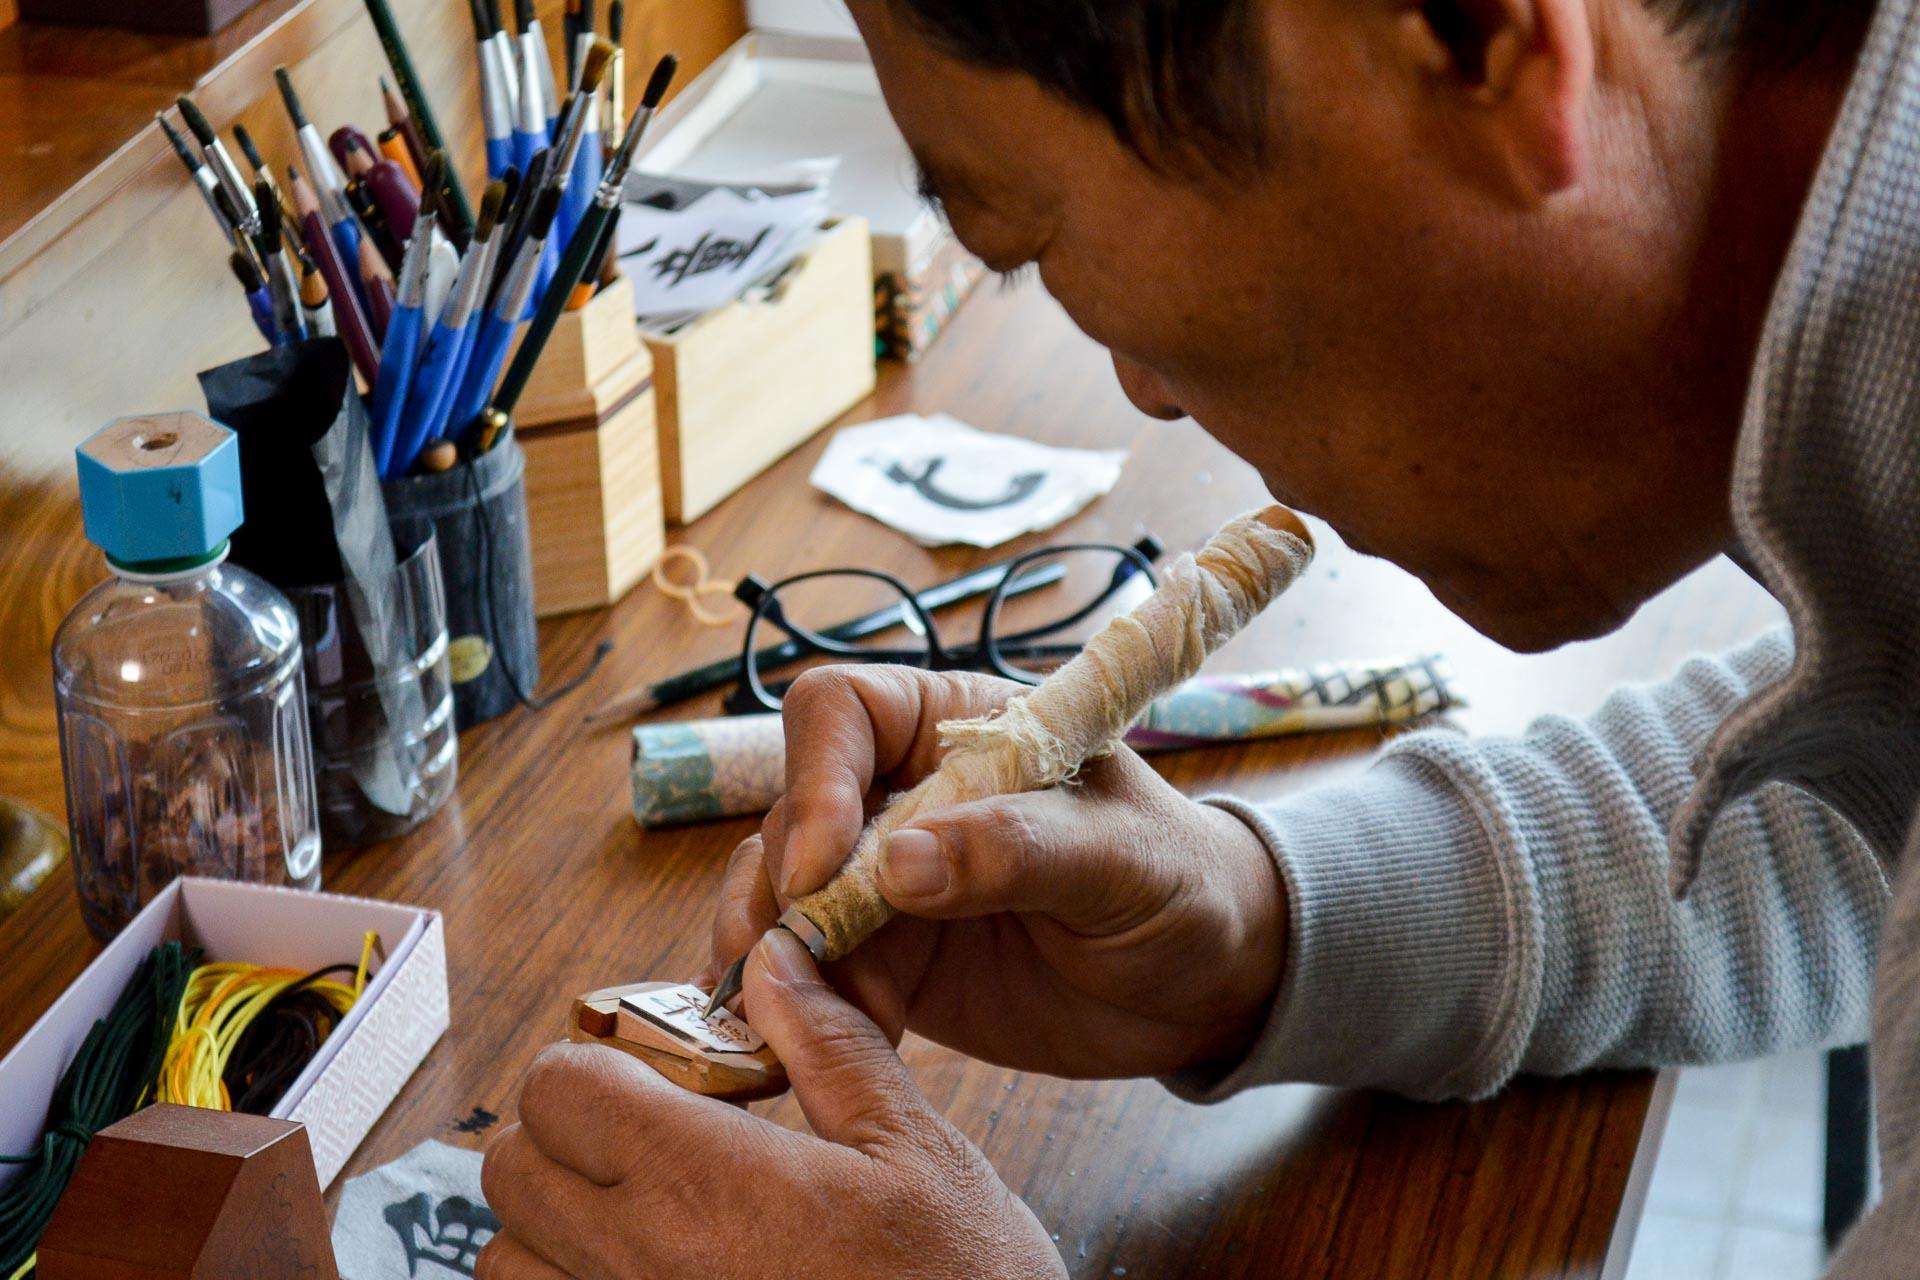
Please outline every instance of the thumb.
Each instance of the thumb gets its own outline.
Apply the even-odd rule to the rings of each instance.
[[[900,911],[927,919],[958,919],[1004,912],[1041,913],[1080,933],[1101,937],[1123,932],[1163,910],[1174,887],[1158,850],[1163,838],[1180,838],[1176,815],[1141,810],[1137,803],[1115,796],[1087,799],[1064,787],[970,802],[920,817],[891,834],[876,877],[883,896]]]
[[[931,1111],[882,1029],[826,984],[806,947],[783,928],[770,929],[752,951],[745,972],[745,1000],[752,1027],[766,1039],[786,1068],[794,1093],[816,1135],[863,1151],[878,1146],[931,1118]]]

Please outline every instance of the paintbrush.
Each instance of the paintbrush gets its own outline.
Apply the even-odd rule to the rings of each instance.
[[[557,172],[563,195],[560,222],[565,234],[555,240],[570,245],[587,211],[604,170],[605,157],[600,147],[597,97],[614,58],[615,46],[608,40],[596,39],[586,56],[579,89],[572,104],[572,119],[562,121],[562,147]]]
[[[546,122],[550,142],[557,120],[557,113],[560,102],[551,62],[533,0],[516,0],[516,18],[520,31],[518,39],[523,50],[531,49],[542,100],[549,114]],[[522,81],[526,79],[523,53]]]
[[[293,167],[289,165],[289,191],[311,255],[327,286],[336,328],[365,384],[370,387],[374,384],[378,369],[377,346],[356,286],[325,227],[318,198],[311,186]]]
[[[622,123],[626,119],[624,87],[624,0],[614,0],[609,9],[607,38],[614,47],[614,54],[604,83],[603,104],[602,136],[609,150],[617,144]]]
[[[221,140],[207,119],[190,98],[183,95],[177,99],[177,105],[186,124],[197,140],[215,177],[242,215],[240,227],[250,234],[258,228],[258,217],[252,192]]]
[[[484,413],[482,453],[508,420],[576,283],[581,279],[606,223],[617,217],[621,190],[628,165],[677,68],[677,59],[670,53],[658,62],[619,146],[607,166],[587,214],[562,261],[551,288],[546,293],[499,388]]]
[[[439,435],[443,420],[450,411],[450,400],[463,376],[477,332],[477,309],[486,266],[487,249],[504,194],[504,183],[494,182],[484,194],[474,240],[454,282],[448,301],[433,325],[401,417],[401,435],[392,455],[393,476],[411,472],[422,449]]]
[[[468,438],[480,425],[477,420],[499,375],[512,338],[533,291],[544,243],[558,210],[559,192],[549,189],[537,195],[524,242],[519,245],[492,306],[482,322],[461,389],[453,404],[450,429],[458,438]]]
[[[275,68],[274,75],[284,106],[294,126],[297,142],[320,203],[322,215],[344,264],[358,260],[362,233],[346,194],[346,179],[315,127],[308,120],[286,68]]]
[[[255,250],[263,267],[272,308],[277,343],[283,343],[305,339],[306,330],[299,303],[299,284],[286,253],[281,232],[281,214],[279,204],[263,180],[257,180],[255,194],[258,213],[258,229],[251,233]]]
[[[435,210],[443,184],[444,154],[436,151],[430,155],[421,202],[408,239],[393,310],[383,338],[380,371],[371,408],[371,429],[378,469],[383,477],[393,475],[392,466],[403,414],[419,353],[422,313]]]
[[[247,254],[235,249],[229,256],[229,266],[247,298],[251,317],[256,327],[271,346],[276,342],[272,302],[267,288],[255,264]]]
[[[232,228],[220,198],[221,190],[218,180],[202,159],[193,152],[184,139],[162,115],[156,114],[155,121],[166,137],[219,226],[223,239],[230,239]]]
[[[297,216],[290,201],[278,182],[251,135],[244,125],[234,124],[232,132],[253,173],[256,184],[264,182],[281,212],[281,228],[290,250],[304,253],[305,247]]]

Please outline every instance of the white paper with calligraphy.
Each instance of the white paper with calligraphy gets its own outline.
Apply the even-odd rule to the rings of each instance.
[[[652,323],[703,313],[729,303],[756,282],[772,274],[811,236],[827,213],[822,189],[808,189],[772,197],[718,186],[680,209],[661,209],[649,204],[623,203],[616,234],[616,249],[622,269],[632,283],[635,317]]]
[[[701,1016],[709,995],[689,983],[623,996],[620,1002],[622,1007],[704,1049],[725,1052],[753,1053],[765,1046],[765,1040],[744,1021],[723,1007],[709,1017]]]
[[[1055,448],[1019,437],[983,432],[947,415],[904,415],[842,429],[832,440],[811,475],[812,485],[930,547],[957,543],[990,548],[1022,534],[1047,529],[1073,515],[1116,484],[1126,455],[1124,451]]]

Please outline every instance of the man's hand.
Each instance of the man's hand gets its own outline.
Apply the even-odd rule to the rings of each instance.
[[[745,972],[754,1025],[777,1050],[816,1137],[793,1132],[728,1104],[682,1091],[636,1059],[601,1046],[555,1045],[538,1056],[525,1079],[517,1122],[490,1144],[483,1169],[483,1193],[504,1227],[479,1255],[476,1280],[558,1280],[563,1276],[627,1280],[900,1277],[976,1277],[982,1280],[1036,1280],[1067,1275],[1034,1215],[1001,1183],[980,1153],[929,1106],[880,1029],[826,986],[802,945],[781,933],[758,947]]]
[[[1257,1033],[1278,984],[1285,946],[1285,905],[1278,874],[1257,837],[1237,817],[1182,797],[1128,749],[1083,768],[1075,782],[1052,790],[975,802],[922,816],[892,836],[879,879],[883,894],[903,915],[831,971],[833,977],[896,1041],[905,1027],[989,1062],[1065,1076],[1140,1076],[1237,1056]],[[714,934],[713,973],[750,948],[790,901],[823,885],[852,849],[866,819],[890,793],[907,789],[939,763],[938,722],[992,711],[1023,687],[996,679],[878,666],[827,668],[802,675],[784,700],[788,790],[762,828],[735,852],[722,893]],[[763,1014],[748,998],[746,1014],[757,1027]]]

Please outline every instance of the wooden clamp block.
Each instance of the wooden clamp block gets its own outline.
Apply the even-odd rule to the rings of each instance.
[[[602,989],[582,995],[573,1002],[568,1022],[568,1038],[574,1042],[603,1044],[637,1057],[688,1091],[742,1103],[781,1094],[788,1088],[786,1073],[772,1050],[742,1020],[722,1009],[709,1022],[701,1022],[698,1010],[707,994],[688,984],[646,982]]]
[[[157,1103],[96,1134],[38,1244],[37,1276],[42,1280],[210,1280],[214,1277],[245,1276],[252,1280],[339,1280],[325,1209],[306,1129],[298,1123],[252,1115]]]
[[[526,495],[533,561],[536,613],[542,617],[608,605],[620,599],[652,568],[665,544],[652,360],[634,328],[631,286],[622,276],[598,292],[583,309],[563,313],[515,413],[516,429],[526,457]]]

